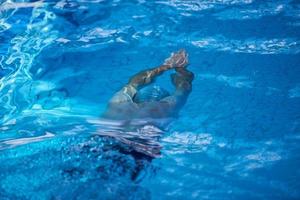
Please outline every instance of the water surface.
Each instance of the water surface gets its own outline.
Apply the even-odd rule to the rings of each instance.
[[[0,6],[0,199],[241,199],[300,199],[300,175],[300,120],[300,3],[295,0],[262,1],[256,0],[187,0],[163,0],[159,1],[129,0],[47,0],[40,2],[18,0],[14,3],[4,0]],[[141,70],[159,65],[174,51],[184,47],[188,52],[190,60],[189,68],[195,75],[192,92],[179,117],[163,129],[147,123],[131,129],[121,129],[123,122],[107,122],[99,118],[111,96],[123,86],[133,74]],[[169,90],[173,90],[168,72],[156,82]],[[142,153],[137,155],[131,152]]]

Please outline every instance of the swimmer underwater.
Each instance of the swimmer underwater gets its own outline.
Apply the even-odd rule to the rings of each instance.
[[[145,119],[149,118],[154,119],[172,118],[177,117],[178,113],[185,103],[192,89],[192,83],[194,76],[194,74],[186,69],[188,62],[188,55],[185,50],[179,50],[178,52],[172,53],[170,57],[160,66],[155,68],[142,71],[133,76],[125,86],[112,97],[105,112],[102,117],[108,119],[122,120],[141,119]],[[159,86],[147,87],[146,86],[154,82],[156,78],[164,72],[175,68],[175,73],[171,74],[171,79],[172,83],[175,87],[175,91],[171,94],[167,91]]]
[[[169,123],[169,119],[173,119],[177,117],[180,110],[184,105],[192,89],[192,82],[194,78],[194,74],[187,70],[188,60],[188,56],[185,50],[180,50],[170,55],[161,66],[154,68],[142,71],[131,77],[128,83],[119,91],[113,95],[109,102],[106,110],[101,117],[102,119],[92,123],[97,123],[98,127],[97,135],[110,141],[107,149],[114,149],[122,154],[132,156],[136,164],[134,169],[131,173],[131,179],[135,180],[146,165],[152,161],[152,159],[160,156],[161,146],[159,142],[162,132],[160,128]],[[171,94],[166,90],[158,86],[148,86],[155,81],[155,78],[167,71],[174,69],[175,73],[171,74],[171,80],[176,90]],[[118,165],[122,165],[121,159]]]

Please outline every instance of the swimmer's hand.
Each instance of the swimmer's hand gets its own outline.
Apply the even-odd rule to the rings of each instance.
[[[171,67],[172,68],[179,68],[183,67],[183,68],[187,66],[188,64],[188,55],[184,49],[182,49],[177,52],[171,54],[171,56],[167,59],[165,61],[164,65],[167,65]]]

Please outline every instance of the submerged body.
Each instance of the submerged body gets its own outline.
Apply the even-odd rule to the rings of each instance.
[[[160,156],[161,145],[159,144],[159,140],[164,128],[173,118],[177,117],[178,113],[186,101],[192,89],[192,82],[194,77],[193,73],[185,69],[188,63],[186,51],[182,50],[174,53],[166,60],[164,64],[158,67],[140,72],[132,77],[126,85],[112,97],[108,104],[108,106],[102,117],[98,122],[101,128],[97,135],[104,137],[113,138],[121,144],[125,144],[126,148],[119,146],[119,151],[126,155],[130,155],[135,159],[136,167],[131,176],[132,180],[136,179],[146,163],[150,162],[154,158]],[[175,73],[171,74],[171,78],[172,82],[175,87],[175,91],[171,94],[158,86],[145,89],[150,84],[154,82],[156,77],[161,75],[164,71],[175,69]]]
[[[132,77],[129,81],[127,85],[123,87],[120,91],[115,94],[109,102],[107,110],[103,115],[104,118],[109,119],[126,120],[150,118],[157,119],[170,118],[177,117],[179,111],[185,103],[192,89],[192,82],[194,77],[193,73],[187,70],[186,67],[188,63],[186,51],[181,50],[180,51],[171,55],[171,57],[166,60],[164,64],[158,67],[140,72]],[[175,68],[176,73],[170,75],[172,82],[175,87],[175,91],[171,94],[167,94],[161,89],[154,86],[152,94],[157,92],[157,95],[151,95],[151,91],[145,96],[140,91],[141,89],[154,82],[155,78],[164,72]]]

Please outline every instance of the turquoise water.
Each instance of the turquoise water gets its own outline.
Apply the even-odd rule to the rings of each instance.
[[[275,1],[235,0],[160,0],[154,1],[136,0],[46,0],[42,2],[20,0],[15,2],[1,0],[0,8],[0,199],[296,199],[300,199],[300,79],[300,2],[295,0]],[[105,121],[99,117],[105,109],[107,102],[128,80],[131,76],[141,70],[160,65],[171,53],[185,47],[189,55],[190,63],[188,67],[195,75],[192,92],[177,118],[166,124],[164,120],[158,120],[159,127],[142,120],[129,129],[123,130],[124,121]],[[172,88],[168,72],[156,81],[170,92]]]

